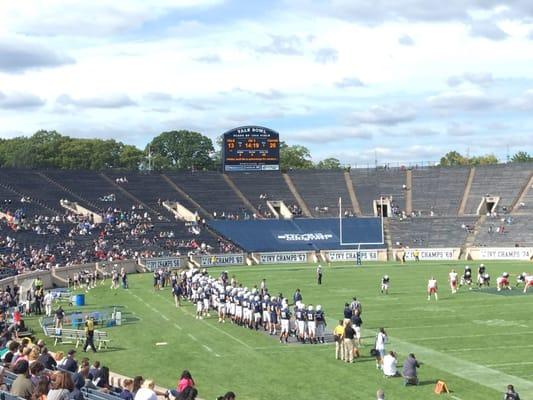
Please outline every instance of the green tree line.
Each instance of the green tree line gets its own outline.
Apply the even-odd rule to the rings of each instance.
[[[107,169],[140,170],[150,168],[157,170],[219,170],[221,166],[221,138],[217,139],[217,151],[211,139],[201,133],[185,130],[163,132],[153,138],[149,144],[143,149],[114,140],[74,138],[52,131],[41,130],[28,137],[23,136],[10,139],[0,139],[0,165],[4,167],[29,168],[48,168],[102,170]],[[301,145],[289,145],[285,142],[280,142],[280,167],[283,172],[292,169],[320,169],[339,170],[343,167],[337,158],[332,157],[313,163],[309,149]],[[498,164],[498,159],[492,154],[474,157],[463,156],[456,151],[452,151],[441,157],[440,166]],[[521,150],[511,158],[511,162],[533,162],[533,156]]]

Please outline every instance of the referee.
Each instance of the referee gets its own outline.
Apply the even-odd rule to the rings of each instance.
[[[83,349],[84,352],[86,352],[89,345],[95,354],[97,351],[94,344],[94,322],[92,317],[88,316],[85,322],[85,328],[86,340]]]

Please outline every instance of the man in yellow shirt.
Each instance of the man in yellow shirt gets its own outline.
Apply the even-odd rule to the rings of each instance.
[[[339,319],[338,324],[335,328],[333,333],[334,335],[335,343],[336,347],[335,352],[336,359],[338,360],[342,359],[344,362],[344,347],[343,340],[344,330],[343,321]]]
[[[92,317],[88,316],[85,322],[85,330],[86,340],[83,349],[84,352],[86,352],[88,347],[90,346],[94,353],[95,352],[97,351],[94,344],[94,322]]]

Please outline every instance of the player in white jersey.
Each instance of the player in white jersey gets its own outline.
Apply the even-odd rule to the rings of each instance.
[[[529,287],[533,287],[533,275],[527,275],[525,278],[525,286],[523,292],[524,293],[526,293]]]
[[[503,273],[503,274],[496,279],[497,287],[497,291],[501,291],[502,288],[510,290],[512,289],[509,283],[509,274],[506,272]]]
[[[437,280],[432,277],[428,280],[427,289],[427,293],[428,295],[427,300],[429,301],[431,297],[432,293],[434,295],[436,302],[438,299],[438,293],[437,295],[438,287]]]
[[[449,280],[450,286],[452,293],[453,294],[457,293],[457,281],[458,275],[454,269],[452,269],[452,270],[449,274]]]

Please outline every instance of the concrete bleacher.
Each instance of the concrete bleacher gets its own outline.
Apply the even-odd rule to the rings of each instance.
[[[296,200],[290,191],[280,172],[274,171],[263,171],[259,173],[249,172],[237,172],[229,174],[232,180],[247,199],[262,213],[269,210],[266,203],[267,200],[282,200],[287,206],[296,204]],[[267,195],[267,199],[261,199],[260,195]]]
[[[397,169],[352,169],[350,173],[353,183],[355,191],[361,210],[362,214],[367,216],[374,215],[373,206],[373,201],[378,200],[381,196],[392,197],[393,202],[402,210],[405,210],[405,191],[402,186],[406,183],[405,171]]]
[[[241,218],[246,214],[251,216],[252,213],[223,178],[222,174],[215,172],[184,172],[182,173],[167,173],[166,175],[192,198],[211,214],[216,213],[218,219],[222,214],[226,215],[230,213]]]
[[[86,207],[93,209],[96,207],[98,211],[103,211],[110,207],[115,207],[128,209],[136,203],[133,200],[121,193],[121,191],[101,176],[98,172],[77,170],[72,171],[53,170],[49,171],[45,171],[44,174],[76,194],[80,197],[86,200]],[[100,199],[114,193],[116,201],[112,202],[105,202]],[[66,194],[65,197],[70,200],[72,198]],[[74,201],[80,201],[77,199],[72,199]]]
[[[303,197],[309,209],[314,217],[334,216],[338,216],[339,210],[339,197],[342,197],[343,210],[353,211],[349,195],[344,177],[343,171],[314,170],[306,171],[297,170],[289,172],[291,178],[300,195]]]
[[[416,217],[401,220],[393,218],[390,222],[390,232],[394,248],[395,247],[407,246],[411,248],[417,247],[436,248],[461,247],[464,243],[468,235],[468,230],[463,228],[462,225],[473,227],[476,221],[476,217]]]
[[[472,215],[476,214],[477,209],[484,195],[498,196],[501,198],[498,206],[498,210],[509,209],[528,180],[530,175],[533,171],[533,164],[500,164],[502,165],[476,166],[475,173],[468,197],[465,209],[465,215]]]
[[[469,167],[457,167],[447,168],[435,167],[424,169],[416,169],[412,171],[412,185],[410,189],[412,194],[412,207],[414,211],[420,211],[424,215],[429,215],[432,210],[435,216],[456,216],[463,196],[470,169]]]
[[[488,217],[481,226],[479,232],[476,237],[476,245],[480,245],[490,247],[514,247],[517,245],[521,247],[528,246],[533,246],[533,218],[533,214],[526,214],[524,215],[507,215],[495,217]],[[503,227],[503,233],[499,233],[497,229]]]
[[[44,214],[63,214],[60,204],[60,200],[69,197],[67,193],[52,185],[34,171],[28,170],[6,169],[0,169],[0,183],[15,190],[20,193],[31,198],[32,202],[48,209],[47,213],[43,210]]]

